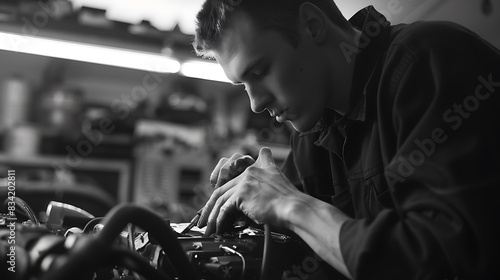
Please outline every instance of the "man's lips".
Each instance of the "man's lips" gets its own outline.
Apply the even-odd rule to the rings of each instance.
[[[288,120],[295,115],[290,115],[289,110],[289,108],[285,107],[284,109],[280,110],[267,109],[269,112],[271,117],[274,117],[278,122],[282,123]]]
[[[279,110],[268,109],[271,117],[275,117],[281,115],[285,110],[285,109],[278,111]]]
[[[281,123],[287,120],[286,119],[288,109],[283,109],[285,110],[280,111],[277,113],[275,115],[276,120]]]

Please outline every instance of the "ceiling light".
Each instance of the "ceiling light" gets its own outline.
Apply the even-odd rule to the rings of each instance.
[[[180,69],[180,63],[176,60],[159,54],[102,46],[37,37],[10,33],[0,32],[0,49],[4,50],[44,56],[60,58],[120,67],[160,73],[177,73]]]
[[[182,63],[180,73],[185,76],[189,77],[209,80],[223,82],[232,83],[226,76],[222,68],[218,63],[206,61],[200,61],[190,60]]]

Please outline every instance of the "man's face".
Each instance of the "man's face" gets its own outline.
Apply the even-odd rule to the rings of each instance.
[[[274,30],[260,31],[255,30],[249,18],[243,14],[234,17],[232,25],[223,35],[219,44],[214,53],[215,57],[224,70],[228,78],[235,84],[240,84],[244,85],[250,99],[252,110],[257,113],[266,109],[280,122],[289,121],[297,131],[303,132],[312,128],[317,122],[323,113],[330,95],[327,88],[329,78],[320,50],[307,35],[306,31],[299,30],[300,43],[296,48],[281,34]]]

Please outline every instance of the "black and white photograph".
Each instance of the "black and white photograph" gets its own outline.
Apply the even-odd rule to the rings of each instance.
[[[500,280],[500,49],[500,1],[493,0],[0,0],[0,279],[19,280]]]

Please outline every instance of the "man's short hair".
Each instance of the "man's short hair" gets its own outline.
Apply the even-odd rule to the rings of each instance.
[[[279,32],[295,46],[299,43],[297,28],[299,7],[302,3],[309,2],[316,6],[334,23],[344,28],[347,23],[345,19],[340,12],[333,0],[206,0],[196,17],[196,29],[193,47],[198,55],[208,57],[207,53],[216,47],[225,28],[230,24],[232,15],[239,10],[245,12],[252,20],[256,28],[260,30],[274,30]]]

